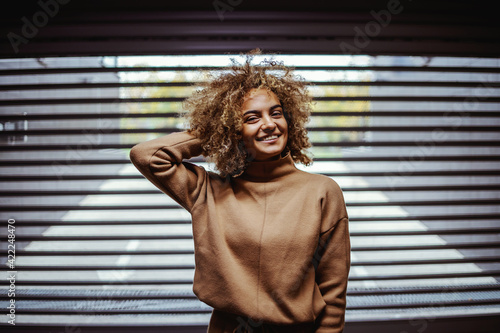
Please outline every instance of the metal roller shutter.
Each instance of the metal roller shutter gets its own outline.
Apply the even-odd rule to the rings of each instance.
[[[15,268],[1,271],[5,281],[16,270],[16,330],[29,332],[72,331],[106,331],[161,330],[203,332],[212,309],[196,300],[190,288],[194,264],[189,215],[140,176],[128,162],[128,150],[134,143],[182,129],[177,113],[202,69],[224,69],[229,57],[216,54],[245,51],[257,47],[296,55],[284,59],[309,81],[316,103],[309,129],[316,161],[310,171],[332,176],[343,188],[349,210],[353,253],[348,296],[347,327],[350,332],[445,332],[488,332],[498,324],[500,311],[500,211],[498,203],[500,196],[500,68],[497,26],[472,16],[462,23],[472,28],[459,35],[463,12],[438,19],[438,14],[426,14],[427,22],[414,12],[401,14],[355,56],[343,55],[340,43],[355,43],[354,27],[366,28],[370,10],[344,13],[274,13],[228,12],[222,26],[215,13],[139,13],[114,16],[104,13],[81,17],[74,12],[59,16],[16,54],[9,44],[2,43],[0,65],[0,202],[2,263],[7,263],[8,235],[15,233],[16,255]],[[0,295],[2,304],[10,304],[7,284]],[[204,65],[196,64],[203,54],[212,54]],[[15,219],[15,231],[8,232],[8,219]],[[163,57],[122,57],[129,55],[172,55]],[[4,25],[4,32],[12,31],[13,25]],[[12,328],[5,320],[1,329]]]

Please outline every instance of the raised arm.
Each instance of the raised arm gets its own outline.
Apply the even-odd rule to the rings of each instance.
[[[182,206],[189,211],[190,211],[200,192],[206,179],[206,171],[202,168],[187,162],[183,162],[183,160],[200,155],[202,151],[200,140],[186,132],[178,132],[142,143],[133,147],[130,153],[130,159],[140,172],[150,181],[162,191],[171,197]]]
[[[350,242],[348,224],[348,219],[341,190],[339,188],[333,193],[331,193],[323,203],[323,227],[328,229],[322,231],[318,247],[319,261],[316,271],[316,281],[327,305],[324,311],[317,320],[317,333],[338,333],[343,332],[345,319],[346,294],[349,270],[350,270]]]

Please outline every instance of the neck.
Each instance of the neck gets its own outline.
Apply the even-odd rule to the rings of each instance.
[[[297,170],[289,153],[283,157],[280,156],[276,159],[265,161],[254,161],[249,164],[245,171],[242,175],[242,178],[250,180],[262,181],[266,181],[275,178],[284,176],[296,170]]]

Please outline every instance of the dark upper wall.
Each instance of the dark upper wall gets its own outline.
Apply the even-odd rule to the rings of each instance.
[[[386,6],[389,0],[359,0],[341,1],[313,0],[305,1],[275,0],[221,0],[242,11],[297,11],[301,12],[308,11],[368,11]],[[120,0],[116,1],[96,0],[59,0],[68,11],[152,11],[161,10],[184,11],[214,11],[213,0],[178,0],[174,1],[162,0]],[[442,13],[459,12],[467,14],[475,13],[485,15],[494,15],[494,1],[448,0],[444,1],[420,0],[401,0],[401,3],[410,6],[412,11],[437,11]],[[2,4],[3,9],[0,13],[0,17],[7,17],[13,13],[26,15],[27,11],[38,7],[39,0],[17,0]],[[46,3],[52,0],[41,0]]]
[[[485,56],[496,57],[500,55],[500,23],[491,1],[434,1],[426,0],[346,1],[324,1],[198,0],[170,1],[133,0],[113,1],[81,0],[37,0],[6,3],[0,14],[0,57],[76,55],[219,53],[236,53],[258,47],[271,51],[287,53],[386,54],[442,55],[461,56]],[[40,3],[49,4],[43,9]],[[59,1],[57,9],[53,4]]]

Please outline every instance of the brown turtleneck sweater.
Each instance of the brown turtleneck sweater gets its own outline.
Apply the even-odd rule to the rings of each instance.
[[[200,140],[183,131],[136,145],[131,151],[131,160],[144,176],[191,213],[195,248],[195,271],[193,289],[199,299],[223,313],[250,318],[252,323],[287,325],[315,322],[317,332],[343,332],[347,282],[350,265],[350,247],[347,215],[342,193],[338,185],[330,178],[297,170],[290,156],[267,162],[252,162],[241,176],[234,178],[223,178],[196,165],[182,161],[202,154]],[[226,331],[217,328],[208,331]]]

